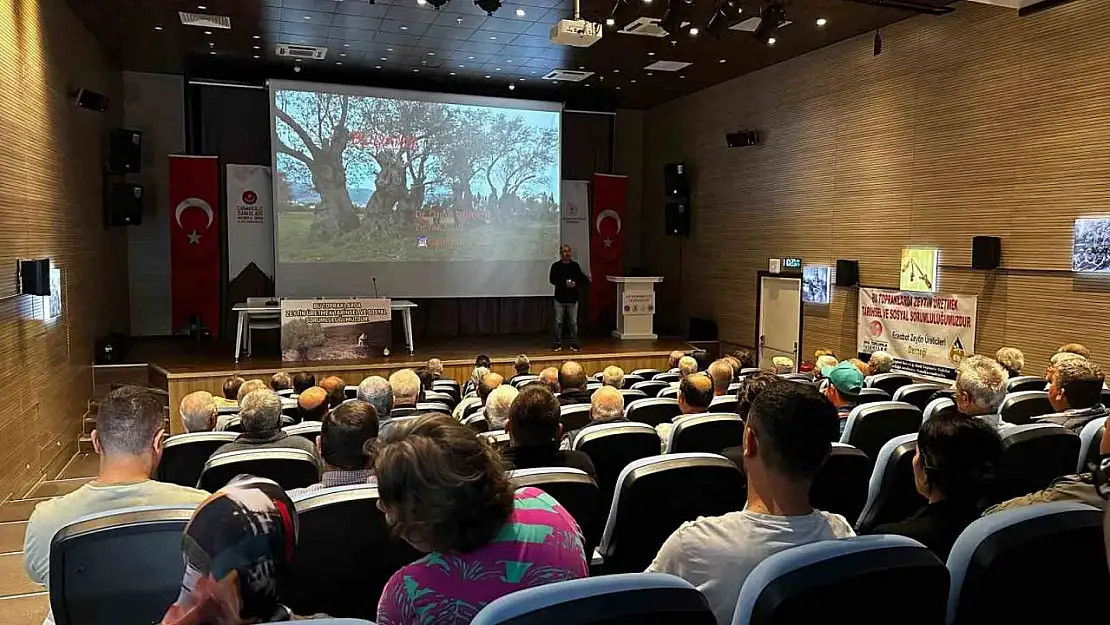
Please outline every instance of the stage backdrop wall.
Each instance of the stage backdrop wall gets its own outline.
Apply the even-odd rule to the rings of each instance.
[[[650,110],[644,122],[646,140],[643,249],[653,251],[643,259],[666,280],[659,287],[660,314],[681,321],[693,316],[716,318],[723,340],[751,346],[755,335],[756,270],[766,269],[768,257],[800,256],[808,263],[832,263],[836,258],[859,258],[863,284],[896,289],[901,248],[909,245],[941,247],[939,292],[978,296],[977,350],[990,354],[1005,344],[1023,349],[1031,373],[1040,374],[1052,350],[1073,339],[1087,344],[1099,359],[1110,353],[1110,336],[1104,330],[1108,282],[1079,278],[1070,273],[1072,223],[1077,216],[1107,213],[1110,184],[1110,52],[1104,26],[1110,18],[1110,2],[1085,1],[1067,4],[1021,19],[1015,10],[969,2],[957,2],[951,15],[915,17],[884,28],[885,52],[874,57],[871,34],[835,44]],[[835,287],[831,306],[805,308],[803,353],[830,347],[845,355],[855,352],[857,291]],[[663,164],[684,159],[692,173],[694,227],[689,242],[662,236]],[[994,272],[969,270],[972,235],[1002,236],[1003,268]],[[759,129],[761,146],[727,149],[722,136],[739,128]]]

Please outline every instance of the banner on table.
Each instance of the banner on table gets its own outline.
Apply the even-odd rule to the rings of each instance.
[[[942,379],[955,379],[957,364],[966,356],[974,353],[977,309],[977,297],[964,295],[913,293],[879,289],[859,288],[858,352],[867,354],[877,351],[886,351],[894,357],[894,369],[921,376]]]
[[[312,361],[356,359],[382,355],[389,346],[391,311],[391,300],[382,298],[350,298],[346,299],[282,299],[281,304],[281,344],[283,361]]]
[[[616,284],[605,279],[608,275],[621,276],[621,260],[623,252],[623,220],[626,213],[627,177],[595,173],[593,183],[593,203],[590,224],[590,248],[591,284],[590,301],[591,315],[594,320],[604,311],[613,311],[616,305]]]
[[[227,205],[228,280],[233,281],[252,264],[270,280],[274,278],[274,230],[271,173],[270,166],[228,164],[226,168]]]
[[[220,236],[217,215],[219,204],[219,157],[170,155],[169,160],[169,181],[168,190],[170,217],[171,326],[174,333],[194,332],[207,330],[213,337],[219,334],[220,262]]]
[[[655,311],[655,293],[629,293],[625,292],[623,296],[622,305],[624,314],[654,315]]]
[[[560,243],[570,245],[577,261],[585,274],[590,277],[590,249],[589,245],[590,225],[589,181],[573,180],[563,180],[560,198],[561,202]],[[553,249],[552,253],[558,251]]]

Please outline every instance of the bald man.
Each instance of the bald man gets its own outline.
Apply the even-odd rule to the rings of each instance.
[[[326,390],[318,386],[313,386],[300,393],[297,398],[297,404],[299,416],[301,421],[322,421],[329,409],[328,394]]]
[[[243,383],[238,389],[237,394],[236,401],[241,403],[244,397],[251,392],[268,388],[267,383],[260,379],[251,379]]]
[[[479,381],[477,388],[477,395],[483,406],[487,403],[490,394],[504,383],[504,377],[495,372],[491,372],[482,376]]]
[[[329,409],[337,406],[346,399],[345,391],[346,383],[340,376],[328,376],[321,380],[318,386],[324,389],[328,397],[328,405]]]
[[[561,444],[561,449],[571,449],[575,438],[578,433],[593,426],[608,423],[628,422],[624,414],[624,397],[617,388],[610,386],[604,386],[595,391],[591,399],[590,422],[585,426],[565,433]]]
[[[713,396],[722,396],[726,394],[733,378],[733,368],[727,359],[721,359],[712,363],[708,369],[708,373],[713,385]]]
[[[560,393],[561,389],[559,383],[559,369],[555,367],[547,367],[539,372],[539,382],[554,394]]]
[[[196,391],[185,396],[179,405],[179,413],[186,433],[209,431],[215,429],[218,413],[218,409],[215,399],[212,394],[206,391]]]
[[[591,396],[587,388],[587,376],[582,366],[574,361],[566,361],[559,370],[558,380],[561,390],[558,400],[561,406],[584,404],[590,404]]]
[[[656,430],[661,440],[661,449],[663,453],[667,453],[667,446],[673,425],[689,415],[699,414],[707,412],[714,396],[714,387],[712,379],[708,375],[701,373],[696,373],[683,378],[680,383],[678,399],[681,415],[672,418],[671,423],[663,423],[656,426]]]

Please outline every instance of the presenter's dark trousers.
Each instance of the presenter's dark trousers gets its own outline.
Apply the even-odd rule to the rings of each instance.
[[[555,346],[568,345],[578,347],[578,324],[577,319],[578,303],[562,303],[555,300]],[[569,343],[564,341],[564,330],[569,336]]]

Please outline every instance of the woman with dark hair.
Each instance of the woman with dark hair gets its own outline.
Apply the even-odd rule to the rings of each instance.
[[[1002,453],[1002,444],[997,431],[982,419],[968,417],[956,412],[943,412],[925,421],[919,431],[913,466],[916,489],[929,503],[905,521],[876,526],[874,534],[898,534],[913,538],[932,550],[940,559],[945,560],[958,536],[968,525],[979,517]]]
[[[489,602],[517,590],[559,581],[587,577],[588,570],[581,531],[572,517],[551,497],[535,487],[512,490],[500,455],[483,439],[476,437],[472,430],[445,415],[428,415],[399,426],[383,440],[374,463],[378,477],[379,504],[395,534],[428,555],[396,572],[387,583],[378,606],[377,625],[415,625],[426,622],[441,625],[465,625]]]

